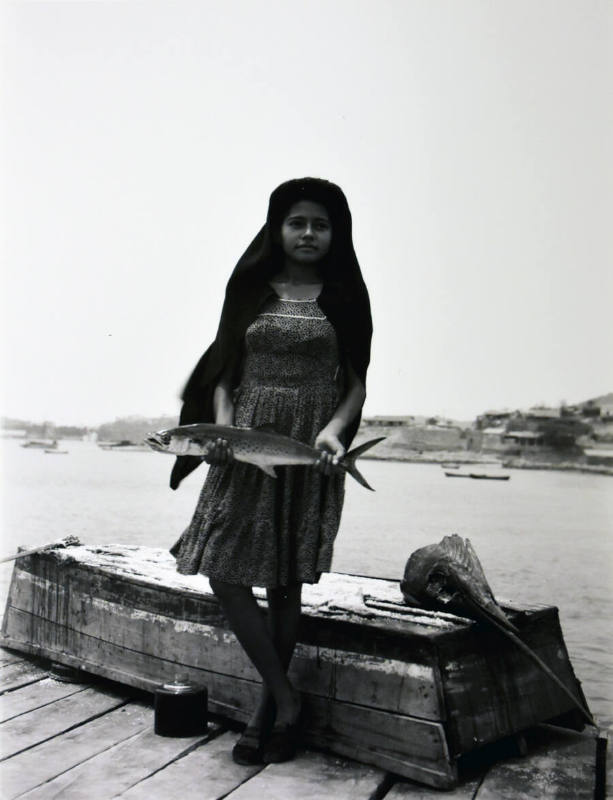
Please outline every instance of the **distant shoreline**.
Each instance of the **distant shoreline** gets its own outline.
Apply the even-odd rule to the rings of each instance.
[[[361,458],[365,460],[370,460],[443,465],[448,464],[455,464],[463,466],[474,465],[494,465],[509,469],[539,470],[552,471],[566,471],[613,476],[613,468],[600,465],[590,465],[567,461],[557,463],[551,462],[509,458],[503,459],[487,454],[476,453],[469,455],[465,452],[460,453],[432,451],[424,454],[410,453],[399,453],[380,455],[373,453],[365,453]]]

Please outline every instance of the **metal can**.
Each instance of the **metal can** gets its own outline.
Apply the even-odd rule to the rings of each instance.
[[[159,686],[154,692],[154,730],[157,735],[172,737],[186,737],[206,733],[208,722],[208,693],[206,687],[198,685],[179,675],[174,681]]]

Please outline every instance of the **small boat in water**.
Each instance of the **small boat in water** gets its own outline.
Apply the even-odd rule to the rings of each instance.
[[[64,450],[45,448],[44,452],[47,454],[53,454],[57,455],[68,454],[69,452],[68,450]]]
[[[481,480],[488,480],[507,481],[511,478],[509,474],[483,473],[460,471],[451,471],[445,470],[445,477],[462,478],[469,478]]]
[[[481,473],[470,473],[469,477],[474,479],[485,480],[490,480],[507,481],[511,478],[509,474],[503,474]]]
[[[57,440],[50,441],[40,440],[30,440],[20,445],[24,448],[35,448],[49,450],[53,450],[57,449],[58,445]]]

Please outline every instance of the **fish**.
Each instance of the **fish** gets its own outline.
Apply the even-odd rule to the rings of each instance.
[[[464,539],[455,533],[445,537],[438,543],[425,546],[413,552],[407,560],[400,587],[405,603],[412,606],[421,606],[430,610],[445,611],[479,621],[494,627],[515,644],[562,690],[591,725],[597,725],[585,706],[538,655],[521,639],[519,630],[509,619],[495,599],[477,555],[469,539]]]
[[[235,460],[254,465],[273,478],[278,477],[274,467],[296,465],[309,466],[314,465],[321,457],[321,450],[277,432],[272,425],[265,425],[253,428],[220,425],[209,423],[198,423],[181,426],[148,434],[144,440],[153,450],[183,456],[205,456],[209,444],[220,438],[228,441]],[[336,466],[351,475],[356,481],[369,490],[374,491],[356,467],[355,459],[387,437],[380,437],[368,441],[351,450],[341,457]]]

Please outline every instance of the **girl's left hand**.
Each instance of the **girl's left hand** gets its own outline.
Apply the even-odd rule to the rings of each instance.
[[[328,431],[324,428],[318,435],[314,443],[315,448],[322,451],[318,461],[315,463],[315,467],[323,474],[328,475],[331,473],[345,453],[345,448],[336,434],[332,432]]]

